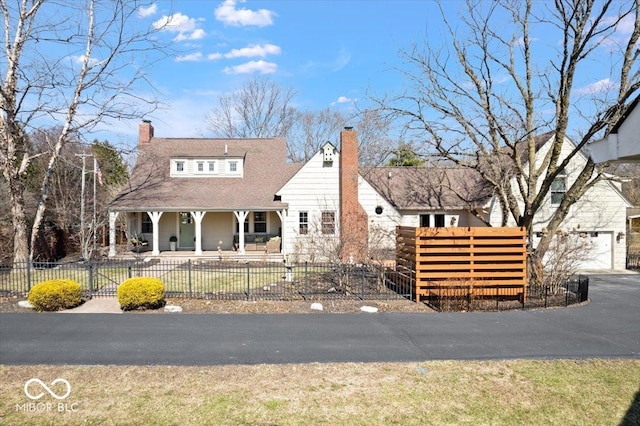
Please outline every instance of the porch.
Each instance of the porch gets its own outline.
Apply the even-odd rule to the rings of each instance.
[[[116,257],[115,236],[116,219],[120,216],[120,220],[124,221],[129,243],[135,242],[136,247],[127,246],[133,252],[147,253],[152,256],[203,257],[231,259],[267,258],[271,255],[280,259],[285,252],[282,224],[285,210],[265,211],[255,211],[241,210],[237,211],[147,211],[125,212],[112,211],[109,215],[110,235],[109,257]]]
[[[263,250],[247,250],[243,253],[233,250],[204,250],[201,255],[196,256],[194,250],[179,250],[173,251],[169,250],[161,251],[157,254],[153,254],[151,249],[146,248],[141,250],[127,250],[117,254],[117,258],[124,259],[134,259],[141,258],[153,260],[154,259],[170,259],[181,260],[194,259],[205,261],[218,260],[228,262],[284,262],[284,254],[280,253],[267,253]]]

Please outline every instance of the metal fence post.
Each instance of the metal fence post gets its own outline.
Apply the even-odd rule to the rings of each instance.
[[[362,282],[362,286],[361,284],[362,289],[361,293],[361,297],[364,301],[365,297],[365,265],[363,265],[361,270],[362,270],[361,276]]]
[[[31,288],[31,263],[29,259],[27,258],[26,262],[27,276],[27,292],[30,292]]]
[[[89,260],[88,267],[88,276],[89,292],[91,293],[91,297],[93,297],[94,288],[94,284],[93,280],[94,280],[93,268],[93,264],[91,260]]]
[[[544,305],[545,309],[547,308],[548,298],[548,294],[549,286],[545,286],[545,292],[544,301]]]
[[[246,264],[247,273],[246,275],[247,281],[247,301],[250,301],[250,266],[248,262]]]
[[[192,270],[191,265],[192,267],[191,260],[192,259],[188,259],[188,282],[189,294],[189,298],[193,298],[192,287]]]
[[[305,261],[304,268],[304,277],[302,293],[303,298],[307,299],[306,298],[306,293],[308,286],[308,261]]]
[[[418,290],[414,291],[414,288],[416,288],[414,281],[414,268],[412,263],[410,261],[409,265],[410,269],[409,270],[409,292],[410,300],[416,302],[417,302],[417,291]]]

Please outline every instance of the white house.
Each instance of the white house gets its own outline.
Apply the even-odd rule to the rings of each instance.
[[[560,231],[577,233],[588,239],[592,248],[589,254],[579,266],[583,269],[626,269],[626,241],[624,240],[626,228],[626,209],[632,205],[621,192],[620,185],[610,180],[601,180],[592,187],[574,204],[570,207],[569,214],[560,226]],[[587,157],[580,151],[551,185],[551,189],[542,206],[536,213],[533,227],[534,239],[533,243],[535,247],[565,193],[571,186],[587,162]],[[553,137],[550,133],[542,136],[536,156],[536,167],[540,167],[542,162],[550,148]],[[502,221],[502,215],[498,203],[492,202],[489,207],[489,222],[494,226],[499,226]],[[564,138],[559,161],[565,158],[576,148],[571,140]],[[508,226],[516,226],[513,218],[509,217]],[[512,186],[517,184],[512,180]]]
[[[169,249],[170,236],[176,236],[178,249],[200,256],[214,250],[235,251],[238,256],[260,253],[301,260],[334,258],[361,261],[373,256],[393,256],[395,252],[395,229],[397,225],[437,227],[499,226],[501,221],[490,187],[473,171],[461,168],[427,167],[392,167],[358,168],[357,132],[347,127],[340,133],[340,149],[328,142],[305,164],[286,163],[286,145],[284,139],[208,139],[156,138],[150,122],[140,124],[139,156],[128,185],[115,199],[110,207],[111,242],[110,255],[115,256],[115,221],[118,214],[126,217],[130,233],[143,235],[149,242],[153,256]],[[619,236],[624,235],[627,202],[617,187],[606,180],[593,187],[573,208],[563,227],[587,233],[597,247],[597,260],[583,267],[624,268],[625,245]],[[536,217],[534,232],[542,232],[554,207],[555,197],[572,182],[573,174],[585,159],[581,157],[562,176],[564,187],[558,182],[548,200]]]
[[[611,162],[635,162],[640,161],[640,108],[638,105],[640,97],[637,97],[627,108],[624,114],[608,135],[602,139],[589,144],[589,149],[591,156],[596,163]]]

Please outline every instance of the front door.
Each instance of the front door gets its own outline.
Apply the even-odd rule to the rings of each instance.
[[[179,215],[179,248],[195,248],[195,242],[194,238],[195,234],[195,224],[193,218],[189,212],[181,212]]]

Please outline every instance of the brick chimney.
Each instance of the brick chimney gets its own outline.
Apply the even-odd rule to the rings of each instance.
[[[362,262],[366,260],[368,237],[368,218],[358,199],[358,145],[357,132],[350,127],[345,127],[340,134],[340,143],[341,147],[339,183],[340,195],[340,231],[342,250],[342,260],[346,262],[352,261],[357,262]]]
[[[154,129],[152,125],[150,120],[143,120],[139,127],[139,138],[138,143],[139,145],[148,144],[154,135]]]

